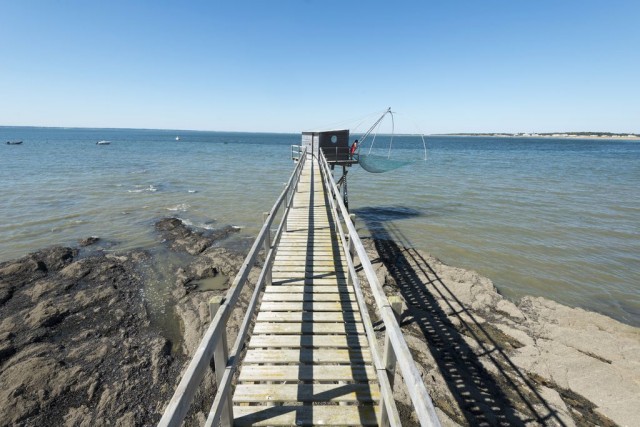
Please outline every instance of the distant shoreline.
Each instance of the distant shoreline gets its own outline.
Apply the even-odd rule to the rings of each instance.
[[[433,134],[428,136],[453,137],[488,137],[511,138],[537,138],[560,139],[584,139],[607,140],[640,140],[640,135],[632,134],[585,134],[565,133],[543,134],[527,134],[491,133],[455,133],[451,134]]]

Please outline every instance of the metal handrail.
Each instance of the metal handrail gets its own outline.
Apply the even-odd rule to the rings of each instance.
[[[218,388],[206,425],[217,425],[225,409],[229,409],[226,422],[231,422],[233,417],[229,394],[232,378],[237,366],[239,355],[246,338],[250,321],[253,316],[258,297],[266,281],[271,279],[271,269],[275,255],[275,249],[285,226],[294,197],[288,195],[297,188],[303,166],[306,160],[306,149],[303,149],[299,160],[284,189],[267,215],[264,224],[233,282],[204,335],[160,421],[159,426],[177,426],[181,425],[189,409],[195,393],[203,378],[217,347],[222,344],[226,347],[226,325],[229,317],[255,263],[259,252],[264,245],[266,250],[266,259],[232,350],[226,358],[224,373],[217,373]],[[285,209],[273,243],[271,241],[271,226],[279,209],[284,205]]]
[[[291,159],[295,161],[299,160],[302,152],[303,152],[303,147],[299,145],[291,145]]]
[[[358,280],[348,248],[350,245],[356,250],[382,319],[391,349],[395,355],[403,379],[408,389],[415,411],[422,426],[439,427],[440,423],[432,401],[428,393],[405,340],[391,305],[388,300],[372,266],[368,256],[345,206],[325,157],[321,151],[319,159],[322,173],[326,176],[326,181],[330,193],[328,197],[334,213],[336,226],[341,237],[350,273],[358,299],[361,291]],[[378,374],[383,369],[385,375],[379,375],[381,390],[384,406],[390,423],[394,423],[394,413],[389,401],[393,401],[393,396],[389,394],[387,372],[377,352],[377,343],[375,339],[371,339],[367,330],[367,334]],[[346,236],[342,231],[341,218],[347,226],[349,243],[346,242]],[[368,310],[360,306],[362,314],[368,317]],[[337,202],[339,210],[335,208],[333,200]]]

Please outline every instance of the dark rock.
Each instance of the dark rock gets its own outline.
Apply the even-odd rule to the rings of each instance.
[[[87,238],[79,240],[79,246],[84,247],[92,245],[100,241],[100,238],[95,236],[92,236]]]
[[[38,262],[44,263],[44,268],[48,271],[58,271],[70,263],[77,254],[78,250],[67,247],[60,247],[58,246],[35,253]]]
[[[134,402],[142,407],[162,407],[169,398],[177,382],[184,357],[171,354],[171,343],[161,335],[162,331],[152,325],[144,306],[143,282],[137,271],[137,263],[147,259],[143,252],[134,252],[116,256],[98,253],[74,262],[75,249],[55,247],[34,253],[21,259],[0,264],[0,296],[3,301],[0,308],[0,425],[116,425],[119,419],[130,420],[125,414]],[[136,411],[135,425],[152,425],[158,422],[160,415],[157,411]],[[163,384],[161,389],[154,388],[153,384]]]
[[[1,282],[0,283],[0,305],[4,304],[7,301],[12,297],[14,290],[14,288],[5,283]]]
[[[10,284],[15,284],[20,285],[44,276],[49,272],[56,272],[63,268],[72,261],[78,252],[76,249],[65,247],[56,246],[35,252],[15,261],[10,261],[0,264],[0,282],[4,281]]]
[[[13,344],[10,339],[9,334],[2,334],[5,336],[0,337],[0,363],[12,356],[15,352],[15,348]]]
[[[233,277],[242,264],[242,256],[211,245],[235,231],[231,227],[213,232],[194,232],[177,219],[167,219],[155,225],[175,249],[199,255],[189,259],[199,261],[180,270],[174,277],[177,284],[173,291],[180,290],[175,300],[178,324],[184,327],[183,336],[173,335],[162,328],[160,323],[150,317],[143,275],[152,253],[141,251],[113,254],[86,251],[79,260],[77,249],[58,247],[45,249],[16,260],[0,263],[0,403],[0,425],[156,425],[178,382],[189,353],[195,348],[210,320],[206,304],[212,292],[194,292],[189,294],[184,286],[194,278],[212,277],[219,273]],[[213,373],[208,371],[199,400],[193,404],[200,411],[206,411],[215,391]],[[230,319],[229,339],[235,338],[245,307],[239,306]]]
[[[164,239],[169,242],[173,250],[180,251],[184,251],[192,255],[199,255],[216,242],[226,238],[231,234],[240,231],[235,227],[227,226],[218,230],[208,231],[194,231],[191,229],[179,219],[175,218],[165,218],[156,223],[156,229],[161,232]]]

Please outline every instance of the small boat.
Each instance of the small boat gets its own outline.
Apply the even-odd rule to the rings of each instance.
[[[178,141],[180,141],[180,137],[178,136],[176,136],[175,140]]]
[[[23,143],[23,141],[6,141],[6,144],[9,145],[19,145]]]
[[[101,140],[96,143],[96,145],[108,145],[112,142],[111,141]]]

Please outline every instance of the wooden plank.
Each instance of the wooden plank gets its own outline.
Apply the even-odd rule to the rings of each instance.
[[[239,382],[290,381],[316,381],[320,382],[335,381],[366,382],[378,380],[375,371],[372,366],[355,365],[357,366],[339,365],[328,366],[326,365],[279,365],[253,366],[249,369],[244,370],[240,373]]]
[[[344,267],[338,263],[328,261],[320,262],[315,262],[307,264],[300,264],[296,265],[289,262],[283,263],[275,264],[272,269],[273,272],[285,272],[289,271],[294,272],[313,272],[344,273],[346,270],[345,265]]]
[[[353,287],[345,285],[320,285],[316,286],[310,285],[297,285],[277,285],[267,286],[265,289],[265,294],[270,293],[280,294],[285,293],[311,293],[315,294],[326,293],[344,293],[353,294]]]
[[[305,347],[318,348],[328,347],[337,348],[365,348],[369,346],[365,336],[351,335],[293,335],[259,335],[253,334],[247,347],[252,348],[301,348]]]
[[[346,283],[346,276],[342,272],[332,273],[328,272],[326,273],[304,272],[304,275],[301,271],[299,274],[289,274],[286,272],[279,272],[275,271],[272,276],[274,282],[279,282],[283,280],[290,282],[292,280],[296,280],[301,281],[305,279],[310,279],[317,280],[325,279],[325,282],[314,281],[314,284],[318,284],[323,283],[331,284],[331,282],[327,282],[326,279],[332,279],[335,281],[332,283]]]
[[[308,252],[332,254],[340,254],[340,247],[337,243],[333,244],[315,243],[304,244],[290,243],[281,243],[278,247],[280,252]]]
[[[323,348],[317,349],[303,348],[301,349],[249,349],[245,355],[244,364],[244,369],[249,369],[246,364],[256,364],[254,363],[269,364],[319,363],[361,364],[371,362],[371,356],[368,348],[358,349],[327,349]]]
[[[292,244],[302,245],[311,243],[315,243],[327,245],[331,245],[335,243],[335,238],[331,238],[328,234],[326,237],[322,236],[316,236],[320,238],[317,240],[310,238],[304,237],[306,238],[286,239],[281,239],[280,246]],[[305,230],[304,233],[307,234],[308,230]]]
[[[277,302],[267,301],[262,303],[260,309],[263,312],[295,312],[299,311],[320,312],[337,312],[358,311],[359,309],[357,303],[349,301],[327,302],[311,302],[307,301],[293,302]]]
[[[297,406],[234,406],[234,413],[235,419],[233,425],[242,427],[247,426],[315,426],[319,425],[328,426],[343,426],[347,425],[378,426],[380,415],[378,406],[360,405],[356,406],[352,405],[340,406],[333,405],[313,406]]]
[[[257,322],[301,322],[305,321],[314,322],[331,322],[335,323],[352,322],[359,322],[361,319],[360,313],[356,312],[337,313],[335,312],[259,312],[257,316]]]
[[[315,302],[338,302],[345,301],[356,302],[355,294],[334,292],[330,293],[294,292],[296,293],[265,293],[262,298],[263,303],[268,301],[279,302],[289,301],[294,302],[300,302],[304,301]]]
[[[276,256],[274,265],[304,265],[314,263],[321,266],[326,265],[340,265],[346,268],[347,264],[345,256],[321,255],[323,254],[309,255],[305,253],[301,254],[280,254]]]
[[[321,406],[301,406],[297,405],[291,406],[263,406],[234,406],[234,415],[236,415],[233,426],[314,426],[318,425],[335,426],[355,425],[362,426],[377,426],[380,422],[380,411],[377,406],[363,405],[356,406],[352,405],[344,406],[327,405]]]
[[[307,261],[319,260],[320,261],[329,261],[333,260],[343,262],[341,263],[346,264],[346,258],[344,254],[324,253],[309,253],[306,251],[280,251],[276,253],[275,262],[289,261],[293,261],[305,263]]]
[[[339,261],[346,265],[346,259],[345,255],[341,253],[339,254],[331,252],[326,251],[320,252],[316,251],[310,252],[304,250],[300,251],[288,251],[277,252],[276,259],[276,263],[283,259],[289,259],[305,263],[308,261],[319,260],[323,261],[332,260]]]
[[[309,287],[318,286],[336,286],[345,288],[350,287],[346,278],[328,277],[305,278],[301,277],[283,277],[278,279],[274,278],[272,284],[269,286],[305,286]]]
[[[337,265],[346,267],[347,264],[345,259],[336,258],[332,256],[317,257],[302,255],[298,256],[280,257],[276,256],[274,266],[280,268],[290,266],[304,266],[308,264],[316,265],[322,267],[334,266]]]
[[[379,391],[377,385],[373,384],[239,384],[236,387],[233,399],[234,403],[249,402],[353,402],[373,402],[379,400]]]
[[[337,243],[335,240],[329,237],[321,237],[323,238],[311,239],[306,238],[302,239],[281,239],[279,247],[285,247],[289,245],[311,245],[309,244],[318,245],[336,245]]]
[[[300,279],[317,277],[318,278],[330,278],[334,277],[343,279],[343,280],[347,278],[347,273],[344,271],[330,267],[310,266],[308,270],[305,270],[303,265],[302,267],[290,267],[286,268],[280,267],[280,269],[271,271],[273,280],[278,280],[284,278],[295,278]]]
[[[301,241],[321,239],[330,239],[338,237],[335,233],[327,230],[321,231],[314,231],[312,232],[308,231],[302,232],[287,232],[282,235],[281,241]]]

